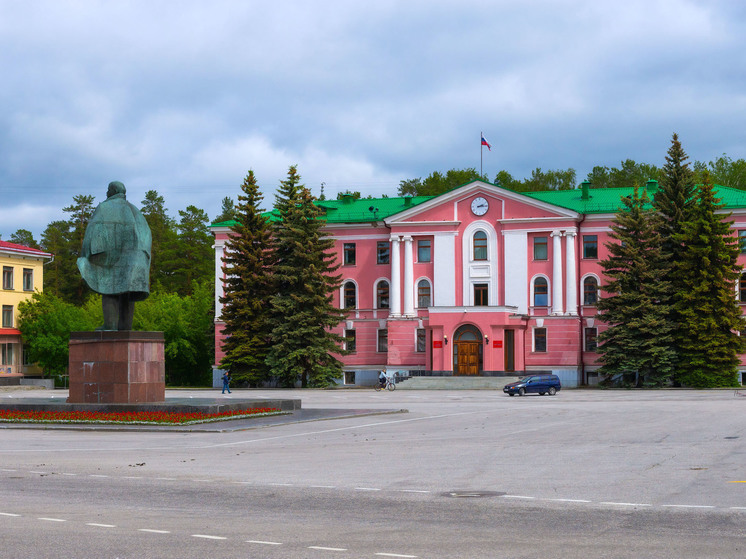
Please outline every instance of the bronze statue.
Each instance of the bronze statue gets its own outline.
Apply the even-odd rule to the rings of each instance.
[[[102,330],[131,330],[134,312],[134,302],[146,299],[149,294],[149,275],[152,239],[149,226],[139,210],[125,199],[126,188],[121,182],[115,181],[108,185],[107,199],[98,205],[86,228],[80,258],[76,261],[81,275],[92,290],[101,294],[104,319]]]

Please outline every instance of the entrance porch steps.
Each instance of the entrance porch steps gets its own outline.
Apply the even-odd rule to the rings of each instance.
[[[497,390],[501,390],[507,384],[518,380],[522,377],[514,376],[488,377],[472,376],[445,376],[441,377],[433,376],[412,376],[399,381],[396,385],[396,390],[476,390],[480,389]]]

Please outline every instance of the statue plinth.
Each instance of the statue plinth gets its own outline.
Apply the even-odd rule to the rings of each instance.
[[[156,403],[165,401],[165,350],[163,332],[127,331],[72,332],[70,337],[69,348],[69,403]]]

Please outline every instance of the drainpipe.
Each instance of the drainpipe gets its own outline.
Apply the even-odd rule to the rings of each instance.
[[[582,386],[587,384],[584,362],[584,335],[582,309],[582,291],[578,284],[574,287],[578,289],[579,295],[577,299],[577,310],[579,329],[579,346],[581,381]],[[578,256],[576,263],[577,268],[575,277],[580,278],[580,264],[582,256],[582,242],[581,227],[586,218],[586,214],[584,212],[581,219],[578,223],[578,233],[576,236],[576,253]],[[588,195],[585,185],[591,183],[583,182],[584,188],[584,194]]]

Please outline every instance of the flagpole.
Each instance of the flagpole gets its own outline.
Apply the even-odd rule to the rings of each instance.
[[[483,133],[484,132],[480,131],[480,178],[483,177],[483,169],[482,171],[483,163],[483,150],[482,141]]]

